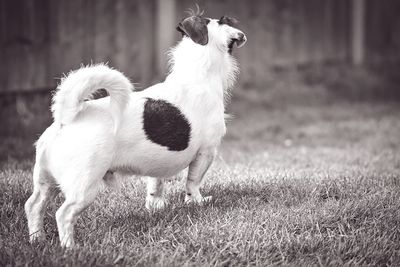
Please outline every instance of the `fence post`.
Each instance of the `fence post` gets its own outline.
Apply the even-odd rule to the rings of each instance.
[[[160,76],[164,77],[167,70],[167,52],[170,47],[174,44],[175,38],[175,32],[176,4],[175,0],[157,0],[157,19],[156,30],[157,34],[156,43],[156,62],[157,72]]]
[[[361,65],[364,63],[365,55],[365,0],[352,0],[352,15],[351,19],[352,29],[351,33],[352,57],[352,63],[355,65]]]

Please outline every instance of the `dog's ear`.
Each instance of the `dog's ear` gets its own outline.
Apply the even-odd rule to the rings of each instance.
[[[189,37],[196,43],[202,45],[206,45],[208,42],[208,32],[207,25],[209,21],[208,19],[198,16],[192,16],[185,19],[181,22],[180,22],[176,28],[176,29],[184,35],[188,36]]]
[[[221,17],[218,22],[220,24],[225,24],[229,26],[233,27],[237,26],[238,22],[239,24],[238,20],[232,17],[230,17],[225,15]]]

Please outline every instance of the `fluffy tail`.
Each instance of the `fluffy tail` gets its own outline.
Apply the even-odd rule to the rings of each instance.
[[[52,110],[54,121],[61,125],[65,125],[71,123],[80,111],[81,111],[86,107],[85,99],[89,98],[97,89],[105,89],[110,95],[110,104],[111,114],[114,121],[114,129],[117,130],[120,123],[122,113],[128,103],[129,95],[134,88],[129,79],[120,72],[105,65],[101,64],[81,68],[71,72],[64,78],[59,86],[57,91],[53,98]]]

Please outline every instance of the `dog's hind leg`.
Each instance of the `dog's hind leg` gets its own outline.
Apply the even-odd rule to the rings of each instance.
[[[185,202],[188,203],[194,202],[197,203],[202,203],[211,200],[211,196],[206,197],[202,197],[200,192],[200,188],[201,182],[204,176],[214,159],[216,154],[216,150],[214,149],[208,149],[199,151],[194,161],[190,163],[188,175],[186,183],[186,191]]]
[[[105,173],[105,171],[100,175],[94,175],[93,173],[89,173],[84,176],[80,176],[76,173],[72,174],[73,173],[65,174],[67,179],[72,179],[69,181],[76,181],[66,186],[61,185],[61,189],[65,195],[65,201],[57,211],[56,214],[56,218],[61,246],[66,247],[73,247],[75,243],[73,235],[74,229],[74,225],[78,216],[94,201],[102,184],[101,180]]]
[[[48,173],[40,167],[40,160],[35,163],[33,174],[33,192],[25,204],[25,211],[28,223],[29,233],[31,243],[32,242],[42,237],[43,237],[43,219],[45,211],[46,205],[45,205],[49,198],[51,191],[52,182],[50,181],[50,177]]]
[[[147,209],[151,211],[154,210],[158,210],[164,208],[165,204],[164,196],[163,195],[164,183],[164,179],[162,178],[147,177],[147,188],[146,205],[145,205]]]

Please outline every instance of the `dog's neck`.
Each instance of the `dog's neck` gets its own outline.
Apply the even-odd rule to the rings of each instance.
[[[238,73],[238,67],[235,59],[225,51],[222,51],[217,47],[210,44],[203,46],[196,44],[188,38],[184,37],[181,42],[170,51],[170,73],[165,81],[172,81],[184,84],[191,84],[212,83],[212,85],[219,94],[225,101],[229,96],[229,92],[236,80],[236,77]]]

